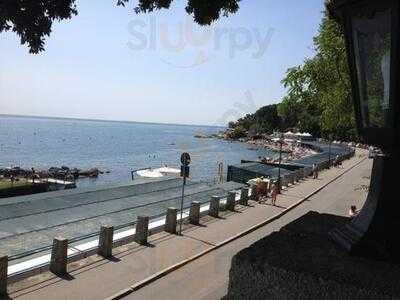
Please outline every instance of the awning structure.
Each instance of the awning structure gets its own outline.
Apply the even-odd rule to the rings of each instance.
[[[308,142],[303,144],[303,146],[307,146],[319,153],[294,160],[289,163],[284,164],[280,171],[281,177],[291,173],[293,170],[288,169],[288,164],[303,168],[308,167],[312,167],[314,164],[319,165],[327,164],[331,160],[337,156],[342,157],[351,155],[354,150],[348,147],[340,145],[330,145],[317,142]],[[278,178],[279,171],[278,170],[277,164],[271,164],[260,162],[247,162],[236,165],[228,165],[228,179],[237,182],[245,183],[254,178],[261,177],[274,179]]]

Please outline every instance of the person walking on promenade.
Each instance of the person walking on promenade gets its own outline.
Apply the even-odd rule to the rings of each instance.
[[[271,193],[271,203],[274,207],[275,205],[278,192],[278,188],[277,184],[273,184],[272,186]]]
[[[32,183],[35,183],[35,178],[36,176],[34,167],[31,168],[32,176]]]
[[[352,218],[353,218],[358,214],[359,210],[358,211],[355,205],[352,205],[349,210],[349,217]]]
[[[312,168],[313,174],[313,179],[317,179],[318,177],[318,168],[316,164],[313,164]]]
[[[339,155],[336,155],[335,160],[335,167],[340,167],[341,165],[340,158],[339,160]]]

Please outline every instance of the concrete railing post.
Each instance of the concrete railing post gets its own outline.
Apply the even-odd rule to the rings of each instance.
[[[295,173],[291,173],[290,177],[290,181],[291,185],[294,185],[295,183]]]
[[[113,236],[114,231],[114,227],[112,226],[101,226],[100,231],[99,241],[98,250],[98,254],[106,258],[108,258],[112,256]]]
[[[232,191],[228,192],[226,207],[226,209],[231,211],[235,211],[236,193],[235,191]]]
[[[50,266],[49,268],[51,272],[57,275],[62,275],[67,273],[67,259],[68,243],[68,239],[60,237],[57,237],[53,239],[53,242],[51,256]]]
[[[300,171],[300,179],[303,180],[305,176],[304,175],[304,169],[300,169],[299,173]]]
[[[281,177],[281,185],[282,189],[283,187],[287,187],[288,185],[288,183],[287,176],[285,175]]]
[[[257,187],[254,183],[254,185],[252,185],[250,191],[251,191],[250,194],[250,199],[255,201],[257,197],[256,193],[257,191]]]
[[[240,204],[243,205],[247,206],[248,205],[249,189],[250,188],[244,187],[241,190],[240,200]]]
[[[198,225],[200,220],[200,202],[194,201],[191,204],[189,215],[189,220],[191,224]]]
[[[135,237],[135,242],[136,242],[142,245],[146,245],[148,240],[148,233],[149,221],[149,217],[147,216],[138,216],[137,219]]]
[[[177,219],[177,215],[178,209],[177,209],[173,207],[169,207],[167,210],[166,220],[165,227],[165,231],[172,234],[176,234]]]
[[[216,218],[219,216],[220,198],[219,196],[212,196],[211,198],[209,210],[209,215]]]
[[[300,175],[299,171],[296,171],[295,181],[298,182],[300,181]]]
[[[0,298],[7,295],[7,279],[8,261],[8,256],[2,256],[4,255],[0,256]]]

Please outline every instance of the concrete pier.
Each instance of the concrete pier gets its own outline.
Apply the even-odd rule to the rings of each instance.
[[[200,202],[195,201],[191,203],[191,205],[189,215],[189,220],[191,224],[198,225],[200,220]]]
[[[219,216],[220,198],[219,196],[212,196],[210,203],[209,211],[209,215],[217,218]]]
[[[63,275],[67,273],[67,257],[68,243],[68,239],[61,237],[57,237],[53,239],[52,253],[51,251],[50,271],[53,273],[57,275]]]
[[[136,230],[135,237],[135,241],[138,243],[142,245],[146,245],[147,244],[148,234],[149,216],[138,216],[137,219]]]
[[[1,256],[0,257],[0,298],[7,295],[7,279],[8,261],[8,256],[3,255]]]
[[[1,209],[0,227],[2,231],[0,246],[0,252],[13,257],[32,250],[51,246],[54,237],[61,235],[74,239],[87,235],[92,235],[95,230],[99,231],[102,224],[129,224],[135,221],[137,215],[160,215],[165,214],[166,208],[177,205],[176,199],[181,199],[182,187],[182,178],[168,177],[159,179],[137,178],[129,184],[110,184],[99,186],[51,192],[51,194],[46,193],[16,197],[12,197],[2,200],[4,204]],[[218,189],[226,193],[230,190],[239,189],[243,184],[232,182],[214,185],[188,180],[186,191],[187,195],[196,194],[199,198],[185,197],[184,202],[184,207],[189,207],[192,200],[204,202],[212,195],[214,190]],[[116,207],[120,208],[115,213],[107,214]],[[20,203],[24,203],[23,208]]]
[[[231,191],[229,192],[228,193],[226,207],[227,210],[234,211],[235,209],[236,196],[236,192],[235,191]]]
[[[176,234],[177,219],[177,215],[178,209],[177,209],[173,207],[169,207],[167,210],[165,227],[165,231],[172,234]]]
[[[102,226],[100,230],[98,253],[98,254],[106,258],[108,258],[112,256],[113,239],[114,227],[112,226]]]

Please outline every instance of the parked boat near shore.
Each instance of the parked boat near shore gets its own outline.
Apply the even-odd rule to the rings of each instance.
[[[179,169],[166,166],[158,168],[150,168],[136,171],[137,174],[142,177],[153,178],[158,178],[163,177],[166,175],[175,175],[180,174],[180,170]]]

